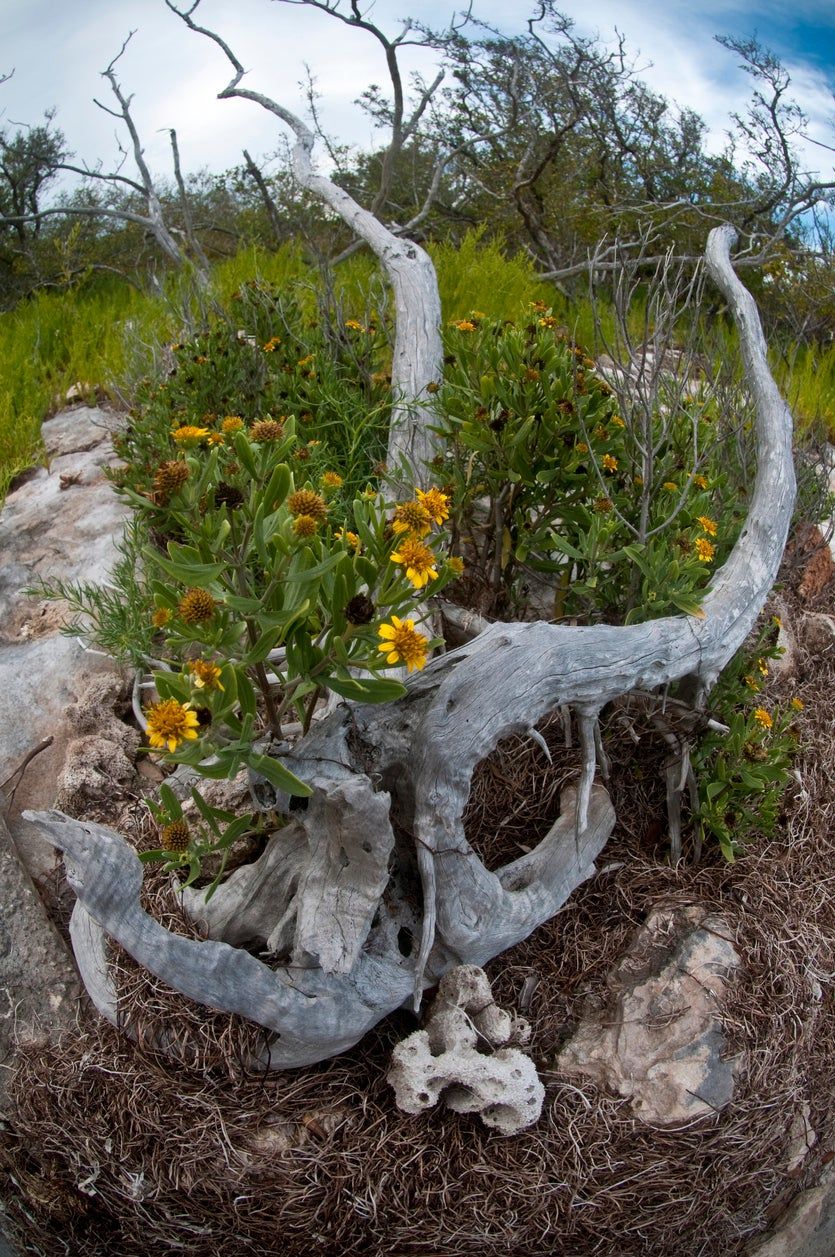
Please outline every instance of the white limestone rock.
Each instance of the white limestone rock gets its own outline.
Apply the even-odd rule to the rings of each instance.
[[[628,951],[607,978],[611,998],[588,1015],[555,1060],[557,1071],[569,1075],[587,1075],[602,1087],[629,1098],[637,1118],[652,1126],[677,1126],[720,1111],[732,1098],[740,1058],[725,1058],[720,1009],[729,983],[740,962],[725,923],[699,905],[677,906],[656,909],[638,932]]]

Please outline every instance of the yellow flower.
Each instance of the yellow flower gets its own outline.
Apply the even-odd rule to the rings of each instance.
[[[308,516],[319,522],[323,522],[327,515],[327,506],[323,498],[313,490],[301,489],[290,494],[287,500],[287,506],[290,513],[294,516]]]
[[[717,524],[711,518],[704,515],[697,516],[697,522],[699,523],[706,534],[713,537],[717,535]]]
[[[168,623],[171,617],[171,613],[169,609],[163,607],[155,610],[151,618],[152,625],[156,628],[161,628]]]
[[[326,471],[321,475],[320,483],[325,490],[335,490],[339,488],[343,485],[343,478],[337,473],[333,471]]]
[[[463,575],[465,568],[464,560],[459,556],[454,555],[449,557],[448,562],[448,567],[451,572],[453,572],[457,579]]]
[[[538,325],[547,328],[554,328],[557,324],[557,320],[552,316],[545,316],[538,319]]]
[[[583,442],[579,442],[574,447],[576,452],[582,455],[589,453],[589,448],[587,444]]]
[[[220,680],[222,670],[218,665],[210,661],[201,659],[196,659],[188,662],[186,666],[189,673],[191,673],[195,688],[217,689],[223,692],[224,688]]]
[[[604,469],[613,472],[617,470],[618,464],[618,460],[610,454],[604,454],[601,461]]]
[[[354,532],[344,529],[338,529],[335,534],[336,539],[342,540],[348,543],[355,551],[359,551],[361,544],[360,537]]]
[[[243,429],[244,422],[241,416],[227,416],[222,420],[221,427],[223,432],[229,434]]]
[[[392,553],[391,560],[400,565],[406,570],[406,576],[418,590],[431,580],[437,578],[436,557],[432,551],[416,537],[407,537],[400,545],[399,550]]]
[[[420,537],[424,536],[430,531],[432,518],[428,509],[423,503],[415,500],[398,504],[395,508],[392,524],[392,529],[396,534],[407,533]]]
[[[224,443],[224,436],[220,433],[211,433],[207,439],[207,444],[210,446],[216,446]]]
[[[310,353],[297,361],[297,367],[305,367],[314,360],[314,354]]]
[[[619,415],[615,415],[611,417],[610,421],[612,425],[623,430],[626,426],[625,421]]]
[[[545,302],[541,300],[536,300],[529,302],[530,307],[537,311],[545,312],[548,308]]]
[[[708,489],[708,481],[702,474],[693,475],[693,483],[699,488],[703,490]]]
[[[773,615],[771,618],[773,624],[778,630],[782,628],[782,622],[781,618],[777,615]]]
[[[752,692],[757,693],[759,692],[761,687],[755,678],[750,673],[744,676],[744,683]]]
[[[172,435],[175,442],[186,447],[198,444],[200,441],[209,436],[209,430],[204,428],[193,425],[182,425],[173,431]]]
[[[436,524],[443,524],[445,519],[449,519],[449,495],[442,492],[434,487],[425,491],[421,489],[416,489],[417,499],[421,506],[426,508]]]
[[[263,346],[264,352],[274,352],[277,347],[281,344],[281,338],[277,336],[272,336]]]
[[[150,705],[145,711],[147,719],[147,735],[152,748],[166,748],[173,753],[182,742],[196,739],[198,735],[198,714],[191,710],[189,702],[184,704],[174,699],[168,699]]]
[[[392,614],[391,624],[382,624],[377,632],[382,639],[377,649],[385,654],[387,665],[392,666],[402,660],[406,665],[409,672],[415,669],[422,669],[426,662],[427,647],[428,639],[422,634],[416,631],[412,620],[403,620]]]
[[[453,326],[458,330],[462,332],[476,332],[476,326],[471,320],[461,320],[453,322]]]
[[[769,712],[763,708],[756,708],[753,713],[754,718],[764,729],[770,729],[774,723]]]
[[[758,670],[762,676],[767,677],[768,675],[768,664],[764,658],[758,658],[756,665]]]
[[[801,699],[795,697],[791,699],[790,705],[794,710],[798,712],[803,710],[805,705]]]
[[[366,329],[362,323],[355,319],[346,319],[344,326],[348,329],[364,332]]]
[[[705,538],[696,538],[695,545],[696,552],[699,560],[705,562],[711,562],[715,555],[715,548],[710,541]]]
[[[662,488],[669,491],[674,492],[679,488],[676,483],[671,481],[667,481],[662,484]]]

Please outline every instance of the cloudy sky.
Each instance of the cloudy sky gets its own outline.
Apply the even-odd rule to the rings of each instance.
[[[214,44],[191,32],[158,0],[0,0],[0,71],[15,70],[12,79],[0,88],[0,125],[37,121],[46,108],[57,107],[57,119],[79,161],[115,161],[117,124],[93,104],[94,95],[109,105],[109,87],[100,75],[131,29],[137,30],[117,70],[124,90],[135,94],[133,109],[151,167],[166,175],[170,170],[167,129],[176,126],[184,168],[222,170],[238,163],[243,146],[258,155],[276,148],[281,125],[249,101],[217,101],[216,95],[229,79],[228,63]],[[810,136],[835,145],[835,3],[825,0],[699,0],[567,0],[560,8],[575,20],[579,31],[612,40],[616,29],[624,35],[645,81],[670,99],[696,109],[709,122],[713,146],[721,149],[730,111],[744,108],[750,80],[737,68],[737,59],[714,41],[714,34],[756,35],[780,56],[792,74],[794,94],[810,116]],[[320,87],[324,122],[337,139],[364,146],[372,140],[370,126],[352,102],[367,83],[388,81],[377,42],[312,9],[275,0],[202,0],[199,20],[223,34],[249,72],[245,83],[301,112],[305,108],[299,86],[308,63]],[[434,26],[445,26],[454,7],[434,0],[369,0],[375,21],[393,35],[406,14]],[[524,25],[525,0],[473,0],[476,15],[508,32],[518,31]],[[835,154],[809,144],[806,163],[830,176]],[[415,51],[405,64],[432,74],[428,53]]]

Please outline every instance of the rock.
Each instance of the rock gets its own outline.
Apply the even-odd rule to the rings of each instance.
[[[826,613],[804,612],[801,624],[801,631],[804,643],[808,649],[819,652],[832,648],[835,644],[835,617]]]
[[[662,1127],[679,1125],[717,1112],[731,1100],[739,1059],[722,1060],[724,1041],[720,1019],[721,1005],[730,977],[740,963],[725,923],[698,905],[657,908],[638,932],[630,948],[607,978],[610,997],[605,1006],[590,1013],[556,1059],[556,1069],[564,1074],[589,1076],[600,1086],[629,1098],[636,1116],[648,1124]]]
[[[437,996],[426,1018],[426,1029],[415,1032],[395,1047],[388,1075],[399,1109],[414,1115],[434,1106],[442,1096],[447,1107],[458,1113],[477,1113],[484,1124],[510,1136],[539,1120],[544,1099],[544,1089],[531,1059],[516,1047],[501,1047],[513,1037],[526,1042],[530,1032],[526,1022],[517,1021],[493,1002],[490,986],[483,969],[467,965],[450,970],[440,981]]]
[[[18,1044],[44,1042],[75,1025],[80,993],[80,983],[70,954],[47,917],[44,907],[19,858],[5,821],[0,797],[0,993],[0,1120],[8,1119],[5,1087],[6,1067]]]
[[[769,1235],[757,1239],[745,1250],[748,1257],[831,1257],[835,1249],[835,1164],[829,1164],[815,1187],[801,1192],[778,1220]]]
[[[18,818],[22,809],[53,807],[57,783],[76,732],[65,712],[93,677],[116,672],[113,661],[83,650],[77,641],[59,634],[67,614],[63,605],[27,596],[23,590],[43,579],[90,582],[104,579],[116,557],[125,511],[103,474],[103,467],[114,459],[110,438],[115,416],[93,407],[60,412],[41,429],[50,467],[37,470],[7,496],[0,516],[0,785],[6,782],[33,748],[51,736],[53,743],[30,763],[21,778],[8,784],[8,794],[16,786],[9,812],[9,823],[27,868],[36,881],[49,874],[54,863],[46,844],[30,841],[27,826]],[[69,491],[62,489],[62,477],[74,480]]]
[[[817,1137],[810,1120],[811,1116],[809,1103],[803,1100],[800,1111],[794,1115],[790,1130],[790,1138],[789,1157],[787,1165],[787,1173],[792,1174],[798,1171],[810,1151],[817,1141]]]

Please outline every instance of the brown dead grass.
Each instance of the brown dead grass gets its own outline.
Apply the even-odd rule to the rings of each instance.
[[[346,1056],[312,1068],[266,1077],[248,1076],[245,1061],[259,1033],[251,1025],[196,1007],[122,961],[120,983],[136,1025],[175,1034],[177,1064],[92,1021],[86,1036],[21,1056],[14,1076],[15,1120],[0,1142],[0,1177],[6,1180],[6,1210],[27,1251],[49,1255],[296,1254],[450,1257],[460,1254],[574,1257],[720,1257],[742,1253],[805,1180],[787,1173],[791,1123],[807,1102],[818,1141],[806,1174],[834,1149],[835,1021],[831,975],[835,970],[835,806],[832,713],[835,649],[824,656],[800,656],[801,747],[780,833],[729,867],[710,851],[701,867],[663,863],[663,795],[656,772],[662,751],[645,742],[637,754],[622,723],[611,722],[607,735],[619,825],[592,878],[551,922],[489,966],[498,1003],[517,1008],[528,978],[539,979],[529,1010],[533,1053],[548,1090],[542,1120],[531,1130],[508,1140],[442,1108],[417,1119],[397,1112],[385,1076],[391,1046],[417,1025],[407,1012],[388,1019]],[[744,964],[726,1015],[728,1051],[746,1053],[736,1095],[722,1114],[677,1130],[655,1131],[636,1121],[627,1102],[553,1071],[556,1053],[640,923],[659,902],[699,903],[725,916]],[[555,764],[532,742],[511,738],[481,770],[466,823],[489,864],[515,857],[553,820],[563,779],[572,768],[557,720],[541,726]],[[156,886],[153,909],[175,928],[185,927]]]

